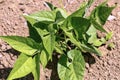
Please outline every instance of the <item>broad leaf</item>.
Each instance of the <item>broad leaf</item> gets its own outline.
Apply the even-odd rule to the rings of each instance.
[[[34,80],[39,80],[40,78],[40,63],[39,58],[40,60],[40,54],[39,53],[33,57],[33,65],[35,66],[33,70],[32,71],[33,77],[34,75]]]
[[[17,36],[1,36],[0,38],[7,42],[9,45],[10,43],[10,47],[11,46],[15,49],[25,54],[29,55],[33,56],[32,55],[36,54],[36,50],[37,52],[40,48],[40,45],[30,38],[28,38]]]
[[[80,17],[72,17],[71,22],[73,28],[75,28],[73,29],[77,31],[77,35],[79,36],[79,39],[82,39],[83,34],[85,34],[88,29],[90,25],[90,21],[87,19]]]
[[[96,31],[97,31],[95,27],[92,25],[91,25],[86,33],[88,41],[88,43],[91,43],[89,44],[95,43],[93,42],[97,39],[97,35]]]
[[[24,15],[25,19],[31,23],[33,24],[37,22],[41,22],[49,24],[47,23],[51,23],[55,21],[56,16],[54,11],[39,11],[39,12],[29,15]]]
[[[82,6],[77,10],[67,17],[64,22],[62,26],[63,27],[71,27],[71,23],[70,25],[71,19],[73,17],[83,17],[85,12],[86,6],[85,4],[84,6]]]
[[[49,55],[49,59],[51,59],[52,55],[55,45],[55,32],[53,26],[53,24],[47,25],[44,27],[40,24],[41,25],[35,25],[35,27],[41,37],[42,41],[43,44],[45,49],[48,53]]]
[[[81,53],[82,52],[80,52],[77,50],[72,50],[67,53],[68,57],[68,58],[64,56],[61,57],[58,63],[58,74],[61,80],[82,80],[84,76],[85,64],[84,58],[83,57]]]
[[[106,4],[106,2],[103,2],[102,4],[95,8],[92,12],[90,16],[92,17],[89,17],[96,20],[96,23],[97,21],[100,25],[104,25],[109,15],[110,15],[112,11],[115,7],[108,7]]]
[[[12,80],[17,78],[21,78],[21,77],[25,76],[31,72],[33,71],[31,70],[33,70],[35,66],[34,67],[32,57],[28,57],[28,56],[22,53],[21,54],[15,64],[13,69],[10,74],[7,80]]]
[[[52,55],[55,45],[55,36],[51,34],[52,35],[48,35],[43,38],[43,44],[46,50],[49,54],[49,58],[51,59]]]
[[[33,39],[35,39],[33,40],[39,43],[41,43],[41,38],[37,31],[36,30],[29,21],[28,23],[27,21],[27,23],[29,30],[29,37]]]

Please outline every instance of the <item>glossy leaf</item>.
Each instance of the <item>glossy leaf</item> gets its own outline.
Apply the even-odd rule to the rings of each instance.
[[[15,64],[14,67],[11,72],[7,80],[12,80],[17,78],[21,78],[21,77],[25,76],[31,72],[33,71],[31,70],[33,70],[35,66],[32,64],[34,64],[32,58],[33,57],[28,57],[28,56],[22,53],[21,54]]]
[[[64,56],[61,57],[58,63],[58,74],[60,78],[60,80],[82,80],[84,76],[85,64],[84,58],[83,57],[80,51],[76,50],[72,50],[67,53],[68,57],[68,58]]]
[[[40,49],[40,45],[30,38],[28,38],[17,36],[1,36],[0,38],[7,42],[9,44],[15,49],[25,54],[30,55],[31,55],[31,56],[35,54],[37,50],[38,51]]]

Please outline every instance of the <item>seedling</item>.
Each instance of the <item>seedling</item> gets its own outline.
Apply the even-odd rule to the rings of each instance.
[[[98,49],[98,47],[105,43],[111,36],[102,26],[104,25],[107,19],[114,7],[108,7],[105,2],[104,2],[98,6],[93,10],[89,16],[86,16],[86,13],[89,8],[94,0],[89,0],[88,2],[84,2],[80,7],[79,9],[74,12],[70,15],[67,15],[66,11],[60,8],[58,8],[54,6],[50,3],[46,2],[46,4],[50,7],[51,11],[40,11],[36,13],[28,15],[24,15],[25,19],[27,20],[29,31],[29,35],[28,37],[14,36],[0,36],[1,40],[2,39],[12,46],[12,48],[13,48],[21,53],[12,70],[7,80],[12,80],[18,78],[24,77],[30,73],[32,73],[34,77],[34,80],[39,80],[40,78],[40,62],[44,68],[45,68],[49,60],[52,60],[52,54],[55,53],[61,55],[58,62],[57,67],[57,69],[60,80],[82,80],[84,76],[85,66],[85,61],[83,57],[82,53],[93,53],[101,57],[101,53]],[[104,32],[109,35],[105,37],[101,38],[97,38],[97,30]]]

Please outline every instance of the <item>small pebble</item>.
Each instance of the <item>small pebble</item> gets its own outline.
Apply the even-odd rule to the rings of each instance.
[[[1,55],[0,55],[1,58],[3,56]]]
[[[119,12],[117,14],[120,18],[120,12]]]
[[[110,21],[115,20],[117,18],[114,16],[110,15],[107,20]]]
[[[4,0],[0,0],[0,4],[4,2]]]
[[[88,70],[89,66],[89,65],[90,64],[86,63],[86,67]]]

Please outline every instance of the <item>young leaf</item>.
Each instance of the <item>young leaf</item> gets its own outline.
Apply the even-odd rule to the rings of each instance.
[[[32,72],[32,71],[35,66],[34,67],[32,57],[28,57],[28,56],[22,53],[21,54],[15,64],[14,67],[11,72],[7,80],[12,80],[17,78],[21,78],[21,77],[25,76],[31,72]]]
[[[98,39],[94,41],[93,45],[96,46],[100,46],[104,43],[102,42]]]
[[[107,34],[105,39],[107,40],[110,40],[112,38],[113,34],[114,33],[110,32],[108,33]]]
[[[76,50],[72,50],[67,53],[68,57],[68,58],[64,56],[62,56],[61,57],[58,63],[58,74],[61,80],[82,80],[84,76],[85,64],[84,58],[83,57],[80,51]],[[60,64],[63,63],[65,64]],[[64,57],[64,60],[63,58]]]
[[[86,33],[88,41],[88,43],[92,44],[92,42],[93,44],[96,39],[97,41],[97,35],[96,31],[97,31],[95,27],[92,25],[91,25]]]
[[[39,50],[40,49],[40,45],[33,40],[34,39],[28,38],[17,36],[0,36],[0,38],[7,42],[9,45],[10,43],[10,47],[11,46],[15,49],[23,53],[31,56],[35,54],[35,52]]]
[[[40,78],[40,63],[39,58],[40,60],[40,54],[39,53],[33,57],[33,65],[35,66],[33,70],[32,71],[33,77],[34,75],[34,80],[39,80]]]

